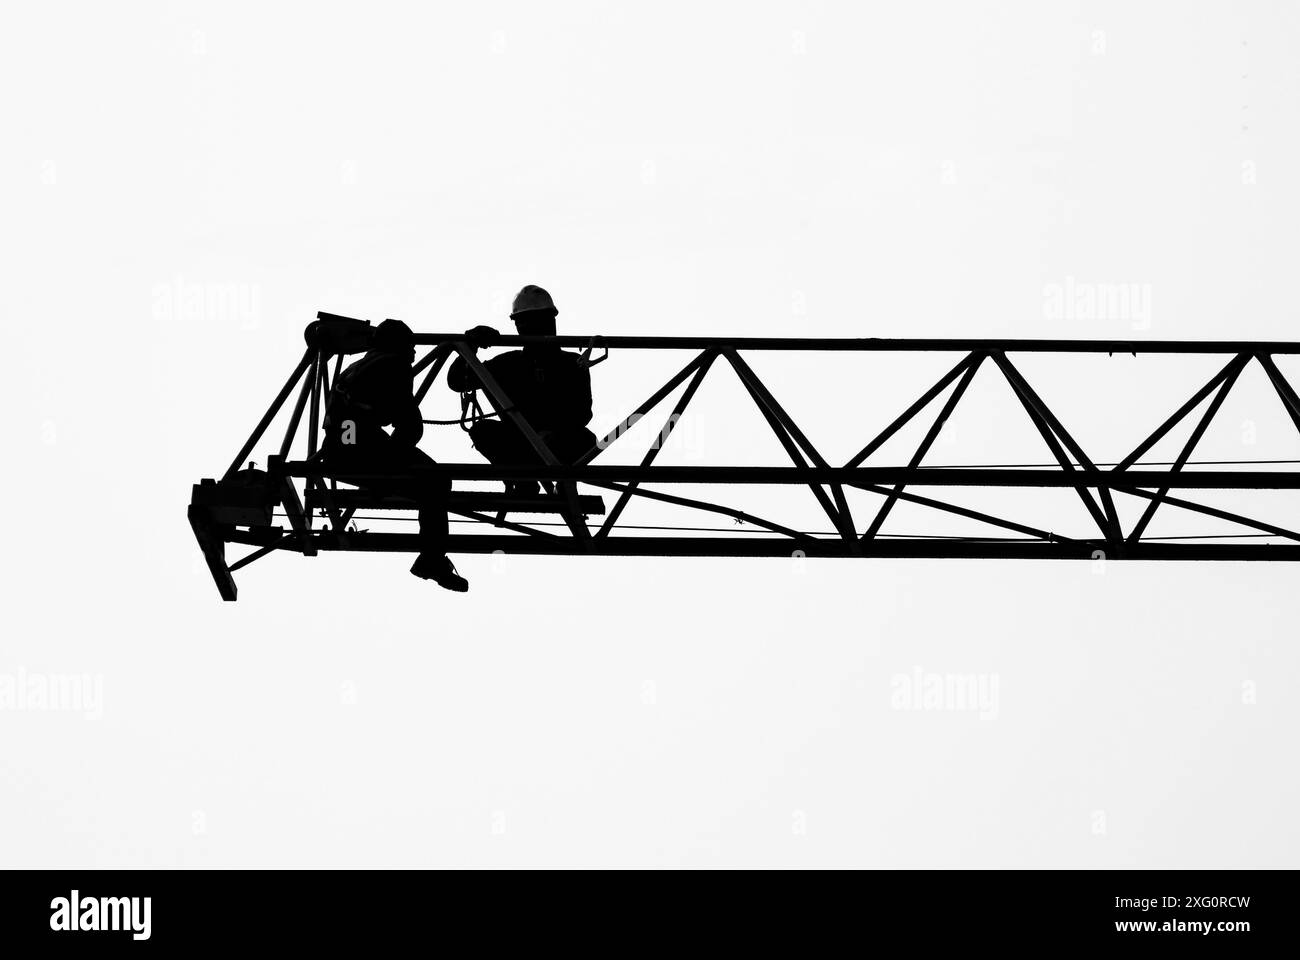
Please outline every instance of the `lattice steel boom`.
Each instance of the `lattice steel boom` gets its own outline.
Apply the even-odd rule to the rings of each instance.
[[[616,350],[691,350],[695,355],[573,465],[560,465],[480,362],[462,334],[421,334],[415,340],[429,350],[415,365],[421,401],[450,358],[459,354],[479,377],[490,405],[525,434],[545,466],[512,468],[481,463],[441,463],[422,472],[450,477],[454,491],[448,508],[474,531],[451,535],[448,552],[629,556],[1035,558],[1143,560],[1299,560],[1300,533],[1278,524],[1186,498],[1195,490],[1297,490],[1300,471],[1287,469],[1186,470],[1199,441],[1243,371],[1253,363],[1262,368],[1294,426],[1300,432],[1300,398],[1272,358],[1300,353],[1300,343],[1139,341],[802,339],[623,337],[501,337],[494,347],[544,342],[565,347],[601,346]],[[359,531],[350,526],[358,510],[402,513],[414,504],[356,489],[369,475],[329,472],[318,459],[323,404],[346,356],[367,348],[369,324],[324,313],[306,329],[308,349],[220,480],[205,480],[194,486],[188,518],[223,599],[236,599],[233,572],[272,552],[416,551],[413,533]],[[1219,354],[1226,363],[1118,463],[1101,467],[1091,459],[1010,358],[1025,353]],[[834,466],[819,452],[744,357],[754,351],[953,353],[957,363],[845,462]],[[782,466],[658,466],[655,459],[704,379],[722,367],[731,368],[791,461]],[[980,369],[992,369],[1005,380],[1057,465],[1051,469],[923,466],[941,430]],[[1086,537],[1072,537],[916,492],[915,487],[1068,487],[1074,491],[1097,530]],[[813,533],[719,502],[651,488],[662,485],[763,485],[807,487],[831,530]],[[635,498],[730,519],[734,528],[684,528],[725,532],[726,536],[654,535],[619,522],[627,505]],[[884,536],[880,529],[900,501],[998,528],[999,537]],[[1167,542],[1146,535],[1153,517],[1162,505],[1232,523],[1249,531],[1255,542]],[[680,388],[684,388],[638,465],[615,465],[597,462],[627,431]],[[865,465],[877,450],[942,397],[939,410],[906,464]],[[1189,437],[1165,470],[1139,466],[1142,457],[1204,404]],[[240,469],[297,390],[284,438],[262,472]],[[554,494],[523,497],[459,489],[466,481],[538,479],[553,484]],[[867,516],[854,516],[845,490],[873,494],[878,502]],[[1119,496],[1145,503],[1139,519],[1125,526],[1115,504]],[[550,513],[562,519],[553,529],[507,517]],[[225,558],[228,543],[255,548],[233,563]],[[289,459],[299,437],[305,435],[306,459]],[[618,494],[609,505],[595,491]]]

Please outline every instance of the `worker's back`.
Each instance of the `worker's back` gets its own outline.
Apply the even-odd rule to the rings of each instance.
[[[344,420],[352,420],[361,428],[377,428],[394,423],[412,399],[412,374],[410,365],[393,353],[373,349],[343,370],[333,388],[328,402],[325,428],[327,436],[338,432]]]

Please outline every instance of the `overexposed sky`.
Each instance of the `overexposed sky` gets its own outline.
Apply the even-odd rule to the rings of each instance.
[[[526,282],[550,289],[564,333],[740,336],[1295,339],[1300,11],[1283,2],[1050,3],[48,4],[0,13],[0,244],[9,448],[0,678],[92,677],[93,710],[0,709],[0,866],[752,865],[757,866],[1295,866],[1300,849],[1290,735],[1297,725],[1294,567],[1287,565],[460,557],[472,592],[456,597],[407,575],[405,555],[272,556],[239,573],[239,603],[220,604],[184,518],[190,483],[222,472],[302,352],[302,329],[318,309],[438,331],[506,321],[510,296]],[[1096,460],[1118,460],[1221,365],[1221,358],[1025,358],[1020,366]],[[828,459],[843,462],[939,376],[955,357],[763,355],[749,359]],[[783,454],[727,369],[716,368],[661,462],[783,464]],[[1050,455],[987,365],[933,451],[932,463],[1038,462]],[[1300,458],[1300,440],[1258,369],[1248,371],[1206,435],[1200,457]],[[686,358],[619,350],[593,373],[597,430],[609,429]],[[1070,491],[972,492],[951,499],[1086,535],[1087,517]],[[916,677],[979,678],[987,709],[908,710],[899,696]],[[748,489],[730,502],[814,527],[818,510],[806,492]],[[1228,494],[1213,502],[1300,524],[1294,495]],[[440,460],[476,459],[456,428],[430,428],[423,447]],[[1224,525],[1170,511],[1158,514],[1152,534],[1224,533]],[[941,532],[927,512],[902,504],[885,531]],[[1132,293],[1119,309],[1079,308],[1103,288]],[[920,433],[910,433],[871,462],[905,462]],[[437,387],[424,415],[453,417],[457,398]],[[635,504],[626,522],[652,523],[668,514]]]

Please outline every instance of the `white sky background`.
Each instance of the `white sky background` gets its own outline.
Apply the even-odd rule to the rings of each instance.
[[[318,309],[438,331],[506,321],[508,298],[525,282],[552,290],[569,334],[1295,339],[1300,11],[1288,3],[790,3],[607,5],[46,4],[5,10],[0,28],[0,243],[9,447],[1,673],[102,677],[101,712],[0,710],[0,864],[15,866],[407,865],[1296,866],[1296,568],[1290,565],[875,561],[458,558],[473,590],[461,598],[408,576],[408,555],[272,556],[238,573],[240,601],[220,603],[184,518],[191,482],[221,473],[303,351],[301,330]],[[1219,358],[1098,357],[1078,362],[1026,358],[1021,366],[1096,460],[1117,460],[1218,368]],[[750,360],[832,462],[849,457],[956,359],[756,355]],[[781,464],[784,457],[726,369],[716,368],[662,462]],[[932,462],[1042,462],[1049,455],[996,376],[983,370]],[[1300,441],[1256,368],[1222,409],[1198,456],[1300,458]],[[620,351],[594,372],[598,428],[608,429],[686,358]],[[995,677],[996,712],[895,710],[897,678],[915,672]],[[1150,317],[1052,318],[1044,290],[1063,284],[1142,284]],[[1033,523],[1086,534],[1082,508],[1058,490],[1050,500],[1016,493]],[[750,491],[736,501],[774,518],[817,523],[812,497]],[[456,428],[431,428],[424,447],[440,459],[476,459]],[[254,309],[185,308],[191,290],[237,290]],[[1151,533],[1217,533],[1223,525],[1169,511]],[[938,531],[926,513],[900,505],[887,532]],[[424,415],[453,417],[457,398],[438,386]],[[912,450],[903,437],[872,463],[902,462]],[[1268,515],[1300,523],[1291,495]]]

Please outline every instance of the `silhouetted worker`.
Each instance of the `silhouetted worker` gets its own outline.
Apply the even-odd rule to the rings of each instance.
[[[596,444],[595,436],[586,426],[593,416],[589,369],[580,356],[551,345],[530,345],[488,359],[484,365],[516,409],[539,435],[560,463],[573,463]],[[480,420],[469,429],[473,444],[492,464],[509,465],[538,464],[543,461],[521,431],[503,413],[499,420]],[[522,288],[513,302],[511,317],[520,336],[555,336],[558,312],[549,293],[540,287],[529,285]],[[480,387],[478,378],[461,357],[448,370],[447,381],[450,388],[462,393]],[[468,331],[473,347],[489,345],[498,334],[495,328],[480,326]],[[522,494],[537,493],[537,481],[518,481],[506,483],[507,493]]]
[[[414,334],[403,322],[389,318],[376,327],[368,352],[341,372],[331,392],[325,418],[322,457],[327,466],[340,472],[394,473],[436,462],[416,446],[423,433],[423,423],[413,392]],[[463,592],[469,588],[445,554],[448,529],[446,501],[450,490],[450,480],[416,476],[413,480],[369,481],[357,484],[375,492],[408,498],[418,503],[420,552],[410,571],[417,576],[435,581],[446,589]],[[391,437],[382,427],[393,425]]]

